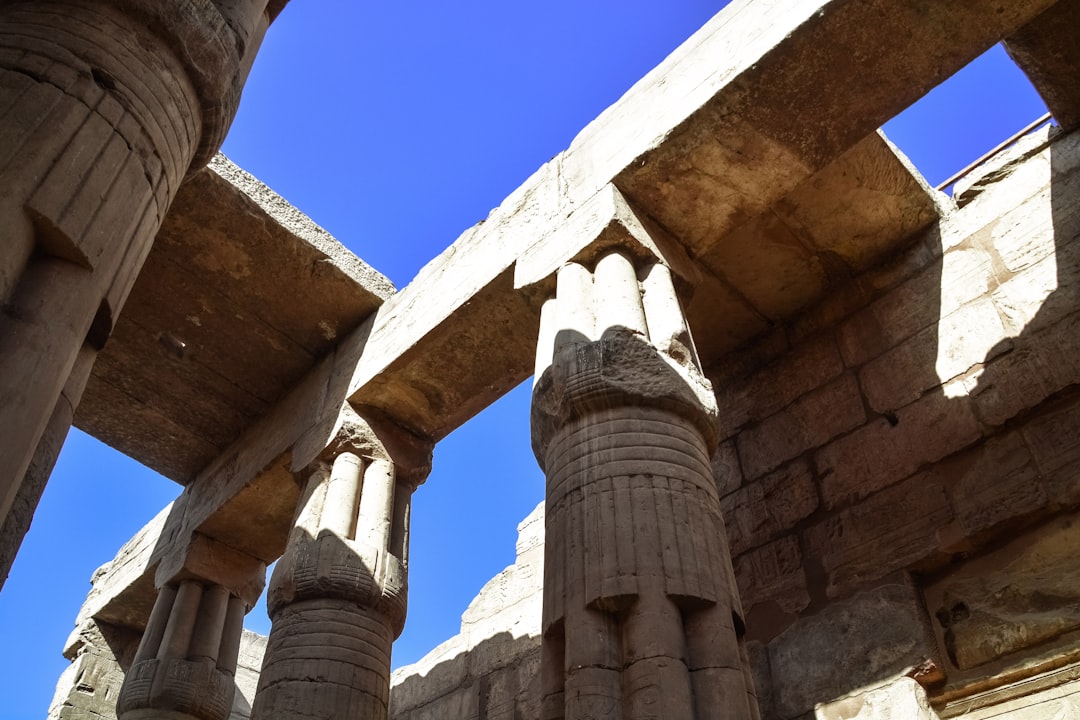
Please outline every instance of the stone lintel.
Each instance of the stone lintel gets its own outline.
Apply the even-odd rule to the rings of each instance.
[[[335,420],[332,433],[326,438],[325,426],[318,426],[301,438],[297,443],[300,451],[295,448],[293,470],[297,472],[306,467],[297,465],[295,461],[308,459],[318,445],[324,446],[318,453],[317,459],[330,463],[341,452],[350,452],[367,459],[387,460],[393,463],[398,481],[407,481],[415,487],[422,484],[431,470],[433,442],[410,432],[380,410],[372,408],[354,408],[350,403],[344,402]]]
[[[155,583],[159,588],[168,584],[175,584],[188,579],[204,580],[224,587],[244,602],[246,609],[251,610],[261,593],[265,584],[266,566],[262,561],[197,532],[187,545],[162,558],[155,573]]]
[[[409,426],[438,439],[528,375],[530,348],[520,337],[538,328],[538,300],[519,291],[553,264],[575,257],[577,248],[560,252],[540,248],[565,242],[554,238],[606,186],[613,183],[641,217],[649,217],[697,259],[857,146],[863,145],[845,168],[864,168],[840,194],[871,209],[887,199],[888,212],[853,212],[843,220],[859,220],[857,247],[833,247],[852,240],[831,214],[810,219],[823,224],[810,238],[826,258],[841,255],[852,269],[870,265],[937,216],[934,195],[899,162],[868,161],[893,155],[887,144],[874,136],[876,128],[987,48],[1047,8],[1051,0],[1016,2],[996,14],[970,4],[937,4],[927,12],[904,2],[880,9],[836,0],[805,4],[742,2],[729,6],[578,135],[569,149],[541,168],[488,217],[425,267],[413,283],[382,307],[350,385],[351,402],[379,407],[406,406]],[[738,286],[707,272],[710,298],[699,301],[736,326],[709,352],[716,355],[763,330],[778,311],[788,315],[819,296],[833,277],[818,273],[798,303],[774,301],[761,310],[748,305]],[[812,215],[794,201],[788,213],[791,224],[801,224]],[[865,59],[856,75],[835,72],[837,67],[850,67],[852,55]],[[527,270],[516,270],[516,262],[537,252],[532,258]],[[808,257],[809,274],[822,263]],[[463,352],[482,347],[495,355]],[[834,181],[853,174],[837,171]],[[905,27],[902,39],[893,28]]]
[[[1076,38],[1076,29],[1080,24],[1080,0],[1060,0],[1057,4],[1005,39],[1005,47],[1012,58],[1027,75],[1062,128],[1070,131],[1080,125],[1080,45]]]
[[[608,184],[577,209],[561,224],[518,258],[514,267],[514,286],[518,289],[541,285],[549,296],[554,290],[555,274],[565,263],[574,262],[591,269],[600,257],[614,250],[622,251],[638,263],[651,263],[659,260],[672,269],[673,274],[692,286],[700,279],[701,273],[683,247],[651,219],[638,213],[615,186]]]
[[[104,350],[100,353],[74,421],[78,427],[184,486],[190,483],[276,405],[311,372],[319,373],[321,363],[395,291],[391,283],[270,189],[220,155],[206,169],[188,180],[180,189]]]

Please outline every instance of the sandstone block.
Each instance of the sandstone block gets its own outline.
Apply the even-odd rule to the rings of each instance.
[[[711,462],[713,477],[716,482],[718,494],[722,497],[732,492],[741,486],[743,482],[743,477],[734,440],[729,440],[720,444],[714,454]]]
[[[925,689],[910,677],[901,677],[884,684],[858,691],[844,698],[816,706],[814,714],[815,720],[938,720],[938,715],[930,706]]]
[[[797,537],[789,535],[742,555],[735,560],[734,569],[742,603],[751,619],[747,630],[754,636],[768,636],[770,628],[756,627],[752,618],[756,605],[768,604],[786,614],[793,615],[806,608],[810,601],[802,556]]]
[[[139,641],[139,634],[127,628],[89,620],[79,629],[78,654],[60,677],[48,713],[49,720],[80,720],[84,718],[114,718],[116,714],[116,698],[124,681],[125,670],[133,660]]]
[[[1080,359],[1074,351],[1076,340],[1080,335],[1080,313],[1073,313],[1056,322],[1049,318],[1045,318],[1051,325],[1031,330],[1011,340],[1012,350],[991,361],[977,378],[971,392],[971,400],[975,411],[982,422],[991,427],[999,426],[1023,411],[1036,406],[1048,397],[1080,379]]]
[[[941,393],[933,392],[897,411],[891,419],[879,418],[822,448],[814,457],[822,485],[823,500],[827,508],[834,508],[864,497],[909,475],[925,463],[934,462],[971,444],[980,437],[980,428],[967,401],[950,399]]]
[[[838,597],[865,584],[930,557],[938,550],[937,531],[952,520],[953,513],[939,480],[919,473],[896,485],[869,497],[859,504],[835,514],[806,531],[804,549],[810,561],[820,562],[827,574],[828,582],[827,592],[830,597]]]
[[[970,669],[1037,645],[1080,627],[1080,561],[1075,550],[1080,546],[1080,517],[1074,515],[1059,518],[989,554],[969,562],[926,589],[926,605],[936,618],[936,629],[953,665],[962,670]]]
[[[428,704],[416,708],[403,715],[393,714],[398,720],[444,720],[448,718],[475,718],[482,717],[479,713],[479,698],[475,687],[464,687],[438,698]]]
[[[893,289],[842,324],[839,329],[838,341],[841,353],[848,367],[856,367],[890,349],[920,330],[930,326],[940,318],[940,287],[941,263],[935,263],[920,273]]]
[[[808,516],[818,507],[819,501],[808,463],[801,458],[725,497],[721,503],[732,555],[737,556],[750,549],[766,542]]]
[[[1049,298],[1059,289],[1058,259],[1055,255],[1040,261],[1007,279],[996,288],[991,296],[1006,322],[1011,334],[1019,334],[1037,317]],[[1042,324],[1047,324],[1045,319]]]
[[[985,707],[971,708],[971,703],[965,699],[960,701],[965,706],[962,717],[966,720],[1066,720],[1080,716],[1080,680],[1074,680],[1045,690]]]
[[[956,378],[975,366],[1011,348],[1005,341],[1008,335],[994,303],[988,298],[980,298],[961,307],[935,324],[920,331],[899,345],[866,364],[860,374],[860,380],[870,406],[878,412],[890,411],[914,401],[924,392]]]
[[[865,421],[865,413],[855,376],[848,374],[815,391],[803,396],[783,410],[743,432],[738,438],[737,443],[744,473],[748,479],[754,479],[811,449],[821,446],[838,435],[854,428]]]
[[[1049,500],[1055,504],[1066,505],[1080,501],[1080,475],[1078,465],[1080,461],[1080,402],[1076,398],[1033,419],[1021,431],[1039,469]]]
[[[859,381],[870,408],[880,413],[890,412],[916,401],[923,393],[936,387],[941,383],[934,366],[938,343],[938,332],[934,325],[917,333],[902,343],[865,364],[859,372]]]
[[[778,361],[744,379],[732,380],[716,387],[719,412],[718,426],[723,436],[750,422],[757,422],[779,411],[800,397],[824,385],[843,372],[843,364],[834,338],[827,333],[810,339],[794,348]]]
[[[939,464],[931,472],[931,476],[940,481],[955,511],[957,524],[966,538],[992,529],[999,524],[1039,509],[1047,503],[1046,494],[1039,482],[1037,469],[1020,433],[1011,432],[990,439],[984,443]]]
[[[1038,262],[1054,252],[1053,214],[1050,199],[1049,177],[1051,170],[1048,158],[1045,154],[1040,160],[1026,165],[1024,172],[1040,174],[1041,183],[1032,187],[1042,185],[1045,189],[1005,213],[992,225],[991,242],[1007,270],[1013,273]]]
[[[940,299],[939,317],[946,317],[965,305],[990,292],[997,279],[994,268],[994,259],[991,252],[984,248],[978,240],[980,234],[976,232],[967,243],[945,252],[941,262],[939,295]]]
[[[791,718],[812,710],[818,703],[829,703],[852,692],[933,662],[937,654],[933,636],[915,590],[908,585],[888,584],[832,604],[818,614],[802,618],[769,644],[768,651],[775,697],[776,717]]]
[[[856,277],[850,285],[825,296],[820,303],[795,319],[790,328],[790,334],[793,340],[797,341],[825,330],[833,330],[844,320],[864,309],[876,298],[918,274],[940,258],[941,250],[936,227],[931,227],[919,241],[900,251],[890,262],[862,273]]]
[[[990,299],[982,298],[965,305],[941,320],[937,326],[938,343],[935,367],[936,373],[943,384],[964,373],[972,367],[990,360],[1010,347],[1006,342],[1008,335],[994,303]]]

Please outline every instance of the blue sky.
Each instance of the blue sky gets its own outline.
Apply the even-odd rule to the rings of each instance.
[[[234,161],[260,178],[402,288],[423,266],[573,139],[575,134],[726,4],[686,0],[660,3],[637,0],[518,4],[471,0],[455,3],[359,3],[352,0],[294,1],[271,29],[247,87],[239,115],[224,149]],[[73,430],[0,600],[0,638],[21,650],[0,655],[0,673],[11,686],[0,708],[0,720],[43,718],[57,678],[68,662],[59,655],[96,567],[112,558],[119,546],[179,492],[179,487]],[[458,631],[459,616],[484,582],[512,561],[517,524],[543,497],[543,479],[529,450],[527,383],[443,441],[436,449],[434,472],[415,495],[408,624],[394,651],[395,666],[411,662]],[[885,128],[934,185],[1043,113],[1046,108],[998,48]],[[250,614],[247,626],[266,633],[269,624],[261,607]]]

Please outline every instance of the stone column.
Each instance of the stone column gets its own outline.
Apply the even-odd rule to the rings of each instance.
[[[79,353],[71,372],[37,445],[35,453],[6,517],[0,516],[0,590],[5,583],[21,543],[30,527],[33,516],[70,429],[75,411],[86,385],[97,354],[96,350],[85,343]]]
[[[343,438],[312,471],[304,491],[289,544],[272,575],[267,602],[272,625],[252,712],[253,720],[310,720],[314,718],[360,718],[374,720],[387,718],[392,643],[403,629],[406,613],[409,516],[412,493],[430,469],[430,444],[405,455],[387,447],[387,431],[376,431],[353,414],[344,425]]]
[[[716,403],[711,387],[702,374],[668,267],[654,260],[636,265],[629,256],[617,251],[604,254],[592,271],[574,262],[558,271],[556,296],[543,305],[532,411],[533,447],[547,478],[541,718],[709,719],[741,720],[757,718],[757,706],[742,645],[743,622],[709,457],[715,446]]]
[[[196,534],[188,546],[161,561],[157,573],[159,588],[157,598],[133,661],[127,672],[116,706],[118,720],[137,720],[167,718],[171,720],[227,720],[232,708],[237,664],[244,617],[260,595],[265,582],[265,565],[256,559],[207,537]]]
[[[0,523],[8,514],[84,343],[97,350],[104,345],[183,177],[204,165],[218,148],[236,110],[242,86],[272,14],[285,3],[276,0],[268,13],[268,0],[6,0],[0,4],[0,426]]]

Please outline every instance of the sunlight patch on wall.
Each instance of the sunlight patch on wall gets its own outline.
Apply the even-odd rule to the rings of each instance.
[[[936,371],[947,397],[967,396],[977,388],[985,363],[1013,349],[1011,339],[1020,335],[1035,319],[1043,305],[1058,288],[1058,272],[1054,234],[1049,151],[1043,147],[1037,156],[1027,157],[1045,144],[1048,129],[1024,138],[1016,147],[993,160],[984,178],[993,178],[971,203],[957,211],[950,225],[962,231],[943,236],[940,320],[937,327],[938,334]],[[1016,192],[1017,188],[1044,188],[1039,192],[1026,198]],[[1009,164],[1022,161],[1012,169]]]

